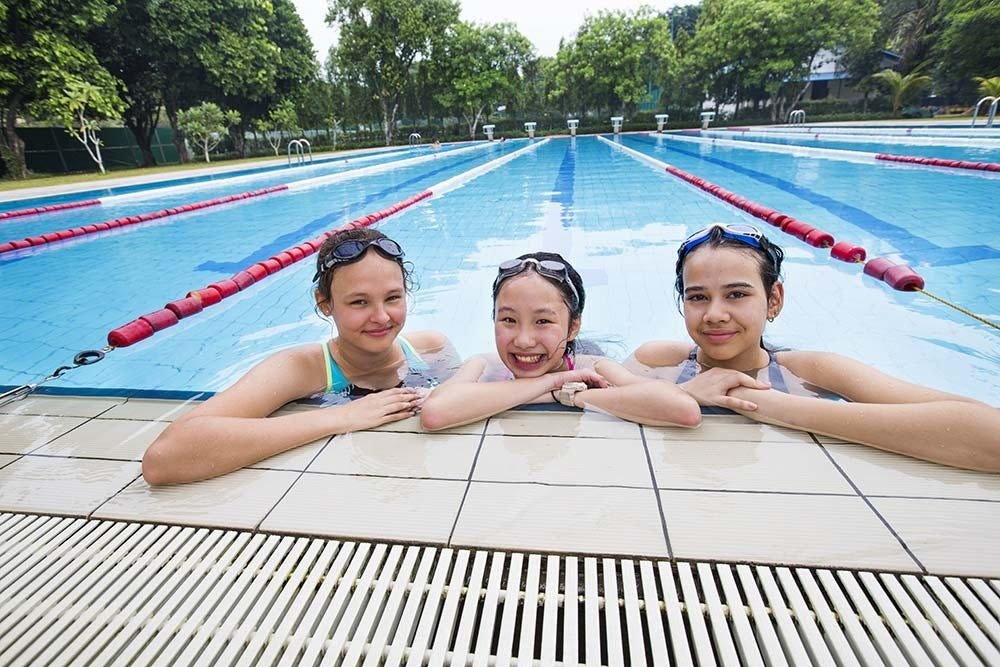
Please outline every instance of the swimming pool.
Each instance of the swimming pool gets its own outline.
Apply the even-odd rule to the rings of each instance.
[[[582,334],[603,344],[611,356],[622,358],[645,340],[685,336],[671,291],[675,248],[689,233],[711,221],[759,221],[595,137],[549,139],[500,168],[384,220],[378,227],[399,241],[414,264],[419,290],[411,300],[408,328],[436,328],[449,334],[463,357],[492,348],[489,291],[498,263],[523,252],[542,248],[563,253],[582,273],[588,292]],[[85,348],[101,347],[109,330],[318,233],[391,204],[528,144],[512,141],[366,177],[195,212],[0,258],[0,384],[14,385],[39,379]],[[902,165],[877,164],[759,151],[639,134],[618,137],[621,145],[670,163],[867,248],[869,253],[912,265],[927,281],[927,290],[993,321],[1000,319],[1000,216],[993,207],[1000,190],[1000,176],[978,172],[956,173]],[[924,295],[899,292],[771,227],[767,232],[786,248],[786,307],[767,335],[773,345],[836,351],[859,358],[900,377],[999,404],[1000,337],[996,331]],[[220,390],[274,349],[322,340],[330,330],[311,310],[311,260],[305,260],[132,347],[115,350],[102,363],[72,371],[53,385],[76,388],[193,392]],[[136,211],[163,207],[154,194]],[[190,192],[189,202],[209,197],[201,190]],[[241,191],[261,187],[256,181],[245,183]]]

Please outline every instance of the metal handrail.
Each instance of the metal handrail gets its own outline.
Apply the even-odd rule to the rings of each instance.
[[[787,124],[791,125],[794,124],[804,123],[806,114],[805,110],[801,109],[794,109],[789,112],[787,119]]]
[[[418,132],[414,132],[409,135],[408,142],[411,146],[419,143],[422,141],[422,137]]]
[[[1000,96],[995,97],[991,96],[986,96],[979,100],[976,105],[972,118],[971,128],[976,126],[976,121],[981,105],[985,102],[991,102],[991,103],[988,109],[988,117],[985,127],[992,127],[997,110],[998,104],[1000,101]]]

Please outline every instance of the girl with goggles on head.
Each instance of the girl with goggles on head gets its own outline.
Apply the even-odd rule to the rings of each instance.
[[[262,361],[234,384],[171,424],[148,449],[143,459],[143,475],[149,484],[168,484],[193,481],[228,473],[289,449],[334,434],[366,429],[416,415],[427,393],[431,369],[455,368],[459,362],[448,339],[438,332],[422,331],[400,335],[406,319],[409,270],[403,261],[403,251],[397,243],[372,229],[351,229],[332,235],[318,251],[314,293],[317,311],[336,325],[337,335],[328,342],[285,349]],[[363,396],[349,403],[272,418],[265,418],[289,401],[324,393]]]
[[[991,472],[1000,472],[1000,410],[966,397],[946,393],[896,379],[855,360],[837,354],[813,351],[771,351],[764,346],[762,335],[767,322],[773,321],[783,309],[784,289],[780,276],[783,253],[753,226],[741,224],[711,226],[690,236],[678,250],[675,287],[691,342],[659,341],[643,344],[625,364],[641,375],[663,378],[680,370],[674,382],[702,405],[723,406],[758,421],[813,432],[951,466]],[[848,401],[792,394],[789,390],[799,380],[832,393]]]
[[[558,253],[531,253],[501,264],[492,288],[496,355],[483,355],[469,360],[453,377],[434,390],[423,407],[420,420],[425,429],[436,430],[474,422],[523,404],[560,402],[567,406],[593,408],[636,422],[653,425],[696,425],[700,419],[698,404],[684,392],[668,384],[637,377],[612,360],[603,357],[575,353],[586,293],[579,275]]]

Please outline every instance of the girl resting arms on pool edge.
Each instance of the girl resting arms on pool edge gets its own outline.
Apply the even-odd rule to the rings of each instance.
[[[749,224],[713,225],[690,236],[678,250],[675,287],[688,333],[694,342],[658,341],[643,344],[625,364],[642,375],[657,375],[656,368],[682,366],[676,382],[701,404],[726,407],[755,420],[829,436],[951,466],[989,472],[1000,472],[1000,410],[970,398],[938,391],[894,378],[860,362],[837,354],[813,351],[770,351],[764,347],[762,336],[765,325],[782,311],[784,291],[780,278],[783,251]],[[804,381],[845,398],[848,402],[785,393],[783,368]],[[760,382],[749,375],[766,369],[769,382]]]
[[[580,275],[558,253],[530,253],[501,264],[493,288],[495,344],[498,356],[481,355],[467,361],[455,375],[432,392],[421,410],[421,425],[428,430],[438,430],[477,421],[523,404],[560,402],[577,407],[588,407],[643,424],[696,426],[700,421],[700,407],[683,391],[670,385],[637,377],[615,362],[604,357],[575,354],[576,337],[580,329],[585,293]]]
[[[172,423],[148,448],[142,461],[142,473],[147,482],[154,485],[188,482],[222,475],[325,436],[370,428],[415,415],[426,395],[426,388],[402,385],[406,382],[427,385],[423,370],[457,366],[458,360],[448,339],[438,332],[422,331],[400,336],[406,317],[406,294],[411,279],[400,246],[374,229],[340,231],[329,238],[318,251],[315,296],[318,311],[334,321],[338,336],[322,344],[303,345],[277,352],[252,368],[237,382]],[[317,393],[344,392],[368,394],[349,403],[271,418],[267,415],[291,401]]]

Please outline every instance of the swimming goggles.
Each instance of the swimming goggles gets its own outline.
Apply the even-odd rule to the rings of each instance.
[[[678,256],[683,257],[701,244],[710,239],[714,229],[720,228],[722,237],[739,242],[757,249],[764,250],[761,241],[763,234],[755,227],[749,224],[735,223],[726,225],[715,224],[698,231],[694,233],[685,240],[678,249]]]
[[[358,259],[366,252],[368,248],[373,247],[387,258],[401,261],[404,255],[402,248],[394,241],[385,237],[369,240],[359,240],[355,239],[347,240],[335,246],[314,275],[313,282],[317,281],[323,273],[338,264],[347,263]]]
[[[530,257],[522,259],[513,259],[505,261],[498,266],[498,274],[493,285],[493,298],[495,299],[503,281],[526,270],[529,265],[534,265],[537,272],[541,275],[567,285],[574,299],[571,305],[571,311],[576,311],[579,305],[579,295],[575,286],[570,278],[568,267],[562,262],[554,260],[538,260]]]

